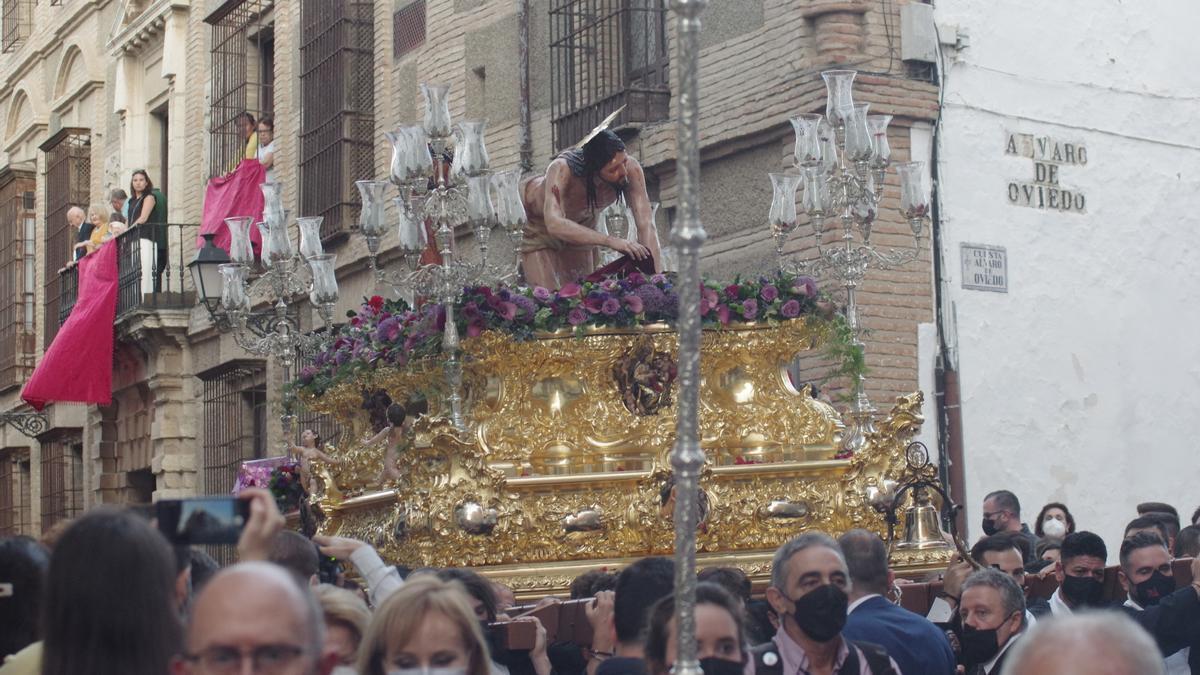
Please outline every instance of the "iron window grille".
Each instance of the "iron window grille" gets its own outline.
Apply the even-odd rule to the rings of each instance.
[[[273,0],[226,0],[204,20],[212,26],[211,53],[210,150],[209,177],[225,174],[234,169],[244,156],[246,143],[238,127],[238,117],[244,112],[250,112],[257,120],[273,111],[273,76],[274,52],[273,21],[268,15],[274,4]]]
[[[653,122],[668,119],[670,99],[665,0],[553,0],[550,12],[550,33],[553,140],[555,148],[563,149],[577,142],[608,115],[622,106],[626,106],[615,125]]]
[[[5,451],[0,456],[0,536],[11,536],[20,534],[16,494],[18,490],[17,479],[16,460],[11,451]]]
[[[17,494],[16,511],[18,531],[23,534],[33,535],[32,514],[32,482],[31,461],[27,453],[16,456],[15,467],[17,474]]]
[[[235,361],[200,375],[203,385],[203,487],[207,494],[228,494],[234,485],[241,462],[266,456],[267,395],[264,364],[254,361]],[[206,550],[223,565],[233,562],[233,553],[228,546],[209,546]]]
[[[45,225],[44,278],[44,348],[48,348],[57,333],[60,318],[62,282],[57,271],[71,258],[77,233],[67,222],[67,213],[71,207],[77,206],[86,210],[88,206],[91,181],[91,156],[90,133],[87,129],[64,128],[44,142],[40,149],[46,153],[45,192],[46,221]]]
[[[0,174],[0,390],[22,383],[31,371],[35,353],[35,331],[33,319],[34,283],[34,244],[35,219],[33,197],[36,181],[33,172],[7,170]]]
[[[42,507],[41,522],[42,531],[45,532],[59,522],[79,515],[83,510],[83,476],[82,445],[78,436],[67,437],[41,442],[41,503]]]
[[[3,0],[0,4],[0,51],[8,53],[16,50],[29,35],[34,0]]]
[[[361,199],[353,182],[374,176],[374,56],[372,48],[374,41],[373,6],[371,2],[304,0],[300,8],[304,40],[301,48],[301,84],[302,96],[300,140],[300,212],[308,216],[322,216],[321,237],[326,240],[348,232],[356,219]]]
[[[393,58],[398,59],[413,51],[424,43],[426,38],[426,0],[416,0],[396,11],[393,16],[393,45],[394,51]]]

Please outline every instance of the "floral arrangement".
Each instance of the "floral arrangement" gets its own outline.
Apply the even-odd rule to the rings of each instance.
[[[281,512],[285,513],[298,509],[305,495],[305,490],[301,479],[299,465],[294,463],[289,463],[275,467],[270,474],[267,486],[274,498]]]
[[[556,291],[541,287],[466,287],[456,304],[454,315],[459,333],[469,339],[487,331],[502,331],[517,340],[530,340],[538,333],[570,330],[582,335],[589,328],[617,327],[622,328],[659,323],[674,324],[678,316],[679,298],[672,275],[632,273],[627,276],[569,283]],[[428,303],[413,309],[402,301],[387,301],[376,295],[348,315],[349,321],[328,349],[315,357],[312,365],[302,369],[295,384],[299,391],[317,396],[333,386],[380,365],[400,366],[438,353],[447,314],[441,304]],[[725,284],[705,280],[700,287],[700,308],[703,327],[717,328],[735,323],[775,323],[817,313],[832,314],[832,305],[818,301],[816,282],[808,277],[779,273],[771,277],[735,281]]]

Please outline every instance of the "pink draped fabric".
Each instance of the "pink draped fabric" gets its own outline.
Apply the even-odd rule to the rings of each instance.
[[[246,159],[241,161],[237,168],[230,174],[213,178],[208,183],[203,208],[200,234],[215,233],[214,244],[228,252],[230,247],[230,235],[224,219],[229,217],[248,216],[253,218],[255,223],[262,219],[264,199],[260,186],[265,180],[265,169],[257,159]],[[255,254],[261,250],[261,234],[256,226],[251,226],[251,238]],[[198,235],[196,247],[203,246],[203,237]]]
[[[74,402],[104,405],[111,404],[112,372],[114,341],[113,329],[118,290],[117,243],[115,239],[107,242],[96,252],[83,258],[78,265],[78,293],[74,307],[22,391],[21,397],[36,410],[41,410],[49,402]]]

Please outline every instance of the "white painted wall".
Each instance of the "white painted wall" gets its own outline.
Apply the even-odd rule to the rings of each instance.
[[[968,519],[972,541],[980,535],[981,499],[988,491],[1007,487],[1019,496],[1029,525],[1045,501],[1062,501],[1072,509],[1080,528],[1098,532],[1107,542],[1112,565],[1124,526],[1140,501],[1166,501],[1178,507],[1185,521],[1200,502],[1200,464],[1195,427],[1200,418],[1200,45],[1193,29],[1200,24],[1200,4],[1193,0],[1060,0],[937,0],[935,15],[939,27],[957,25],[969,31],[969,47],[945,54],[945,102],[939,144],[946,291],[956,310],[962,389]],[[1060,183],[1086,194],[1086,214],[1057,213],[1010,205],[1007,183],[1033,180],[1033,160],[1004,155],[1007,132],[1047,135],[1087,145],[1088,165],[1060,168]],[[960,244],[965,242],[1007,247],[1009,293],[962,290]]]

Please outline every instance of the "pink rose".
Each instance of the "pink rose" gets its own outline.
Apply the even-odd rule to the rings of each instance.
[[[538,286],[533,289],[533,297],[540,302],[548,302],[552,297],[551,293],[548,289]]]
[[[728,305],[721,304],[717,308],[718,320],[723,325],[729,324],[730,320],[730,309]]]
[[[513,302],[500,302],[497,311],[506,321],[511,321],[516,318],[518,308]]]
[[[626,295],[624,301],[631,312],[635,314],[641,314],[644,310],[644,304],[642,298],[636,295]]]
[[[780,313],[786,318],[796,318],[800,313],[800,305],[798,301],[792,298],[783,304],[780,309]]]
[[[609,297],[603,301],[601,309],[604,314],[610,316],[616,315],[620,310],[620,301],[613,297]]]
[[[768,284],[763,287],[760,292],[760,296],[765,302],[770,303],[777,299],[779,295],[778,289],[773,285]]]

